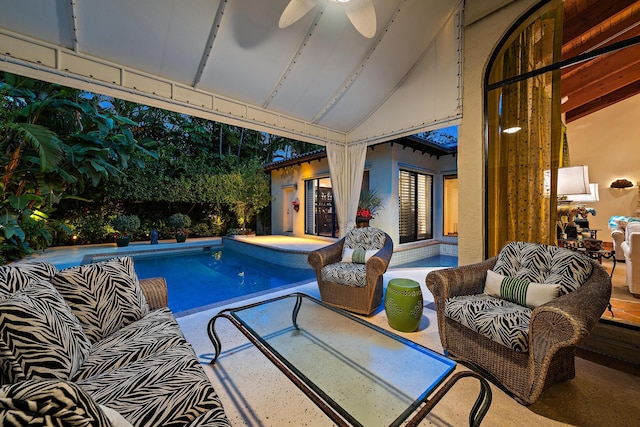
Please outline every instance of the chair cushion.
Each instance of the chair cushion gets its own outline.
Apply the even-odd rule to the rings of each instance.
[[[124,416],[133,425],[175,427],[188,425],[206,412],[212,412],[207,425],[229,425],[220,401],[192,348],[187,342],[183,341],[181,345],[169,348],[139,359],[113,370],[84,379],[77,383],[98,403],[108,406]]]
[[[532,310],[504,299],[494,297],[484,294],[453,297],[445,300],[445,316],[498,343],[517,351],[528,352],[529,348],[528,340],[530,319]]]
[[[72,382],[57,380],[25,380],[14,384],[6,385],[0,388],[0,425],[16,427],[29,425],[34,426],[111,426],[106,415],[88,394],[79,386]]]
[[[498,298],[502,298],[520,305],[535,308],[550,301],[559,295],[560,286],[555,284],[542,284],[529,282],[518,278],[503,276],[488,269],[484,292],[487,294]]]
[[[69,380],[79,369],[90,352],[91,343],[84,333],[81,324],[52,284],[45,281],[28,285],[9,296],[0,299],[0,354],[2,358],[2,367],[4,378],[9,382],[15,382],[26,379],[58,379]]]
[[[84,363],[72,380],[77,381],[112,370],[165,349],[184,344],[185,340],[180,328],[169,308],[165,308],[151,312],[143,318],[126,326],[95,344],[91,348],[90,352]]]
[[[20,262],[0,267],[0,295],[5,295],[13,293],[25,286],[31,283],[43,281],[50,281],[58,272],[57,268],[52,264],[44,262]]]
[[[566,294],[578,288],[588,279],[592,271],[592,266],[588,258],[576,252],[564,248],[527,242],[509,242],[499,253],[493,271],[504,276],[513,277],[535,283],[560,284],[560,295]]]
[[[87,336],[94,343],[127,325],[140,319],[148,313],[149,309],[134,268],[133,260],[128,257],[121,257],[97,263],[68,268],[60,271],[53,279],[53,283],[65,299],[81,323]]]
[[[378,250],[384,246],[386,238],[385,234],[381,229],[366,227],[361,228],[355,228],[348,231],[345,240],[344,247],[351,249]]]
[[[347,262],[337,262],[339,263],[330,264],[322,268],[321,273],[322,280],[349,286],[360,287],[366,286],[366,265],[362,264]]]

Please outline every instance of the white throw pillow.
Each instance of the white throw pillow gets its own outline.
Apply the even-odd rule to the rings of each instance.
[[[505,299],[520,305],[526,306],[532,309],[546,303],[559,296],[560,289],[560,285],[556,284],[545,284],[533,283],[520,279],[512,277],[507,277],[488,269],[485,284],[484,293],[498,298]]]

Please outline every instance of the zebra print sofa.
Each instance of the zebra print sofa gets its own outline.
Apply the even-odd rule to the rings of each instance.
[[[433,295],[436,306],[439,332],[443,349],[452,357],[480,368],[510,392],[518,402],[528,405],[536,401],[543,391],[556,382],[575,377],[574,355],[576,346],[585,340],[605,310],[611,293],[611,281],[607,272],[598,262],[576,252],[559,247],[526,242],[513,242],[506,244],[498,255],[480,263],[430,272],[426,278],[426,285]],[[497,277],[499,281],[496,288],[492,281]]]
[[[228,422],[222,405],[190,345],[185,339],[172,313],[166,306],[166,284],[163,279],[138,280],[131,258],[124,257],[58,271],[53,265],[46,263],[18,263],[0,268],[0,426],[33,425],[106,426],[115,425],[158,426],[229,426]]]

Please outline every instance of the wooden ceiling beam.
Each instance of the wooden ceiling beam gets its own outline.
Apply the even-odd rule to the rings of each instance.
[[[640,35],[640,2],[637,2],[629,12],[624,14],[624,18],[620,19],[615,19],[608,23],[602,24],[599,29],[595,29],[573,40],[563,44],[562,53],[562,60],[572,58],[597,47],[603,47],[619,41]]]
[[[637,81],[599,98],[595,99],[588,103],[579,106],[566,112],[565,118],[565,122],[568,123],[593,113],[599,110],[636,95],[640,92],[640,81]]]
[[[579,91],[583,91],[587,85],[625,73],[631,73],[635,75],[636,64],[640,63],[640,45],[634,45],[596,58],[584,63],[569,67],[562,71],[562,85],[561,87],[563,96]]]
[[[629,66],[614,68],[610,67],[608,61],[602,61],[598,64],[581,70],[581,72],[563,80],[561,85],[562,97],[568,96],[568,100],[561,107],[563,112],[573,109],[582,104],[588,103],[607,94],[618,90],[628,85],[640,80],[640,57],[635,62],[629,63]]]
[[[564,43],[568,43],[593,28],[598,26],[603,22],[627,8],[635,4],[638,0],[600,0],[595,2],[591,2],[587,7],[573,13],[565,15],[565,21],[563,25],[563,37]]]

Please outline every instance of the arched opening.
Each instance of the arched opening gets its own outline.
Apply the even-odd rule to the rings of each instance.
[[[640,169],[625,158],[636,158],[640,153],[633,139],[637,132],[637,119],[640,108],[640,20],[640,4],[636,1],[553,1],[541,1],[514,24],[494,50],[485,75],[485,138],[486,214],[487,256],[495,255],[508,240],[523,240],[558,245],[557,169],[564,166],[585,165],[589,168],[589,181],[599,186],[598,200],[591,199],[585,207],[592,208],[588,227],[605,248],[617,250],[618,264],[613,278],[614,288],[612,299],[623,298],[626,304],[640,301],[632,296],[624,272],[631,264],[624,263],[619,248],[613,248],[610,219],[616,216],[634,216],[638,206],[638,188],[622,189],[610,188],[610,184],[620,178],[636,184],[640,177]],[[637,328],[639,321],[605,314],[609,320]],[[615,265],[611,260],[603,259],[610,271]]]

